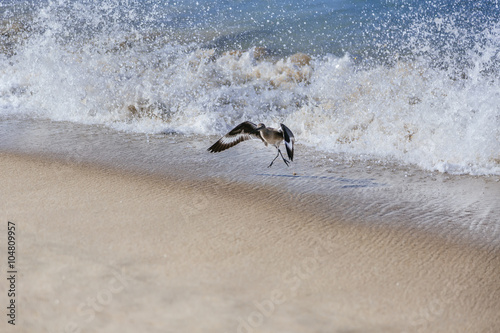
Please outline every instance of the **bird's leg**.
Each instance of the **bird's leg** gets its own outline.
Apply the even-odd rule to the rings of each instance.
[[[286,165],[289,166],[289,161],[285,159],[281,152],[279,148],[277,148],[278,152],[278,153],[268,167],[268,168],[271,167],[274,162],[278,157],[278,156],[282,155],[281,156]]]
[[[284,157],[281,152],[279,148],[278,147],[278,152],[281,156],[286,165],[287,165],[288,167],[290,162],[284,158]]]
[[[269,169],[273,164],[274,162],[280,154],[280,152],[278,148],[278,153],[272,161],[268,167]]]

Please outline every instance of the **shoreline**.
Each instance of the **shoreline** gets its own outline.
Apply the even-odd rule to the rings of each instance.
[[[381,225],[373,226],[345,220],[291,193],[285,195],[274,188],[216,180],[195,181],[120,171],[90,164],[77,164],[32,156],[0,153],[2,193],[2,220],[15,221],[19,229],[19,328],[25,332],[99,330],[108,332],[129,331],[146,328],[150,331],[174,330],[243,332],[300,331],[306,329],[384,332],[465,331],[493,332],[500,327],[500,259],[497,248],[481,249],[473,245],[430,235],[423,231]]]

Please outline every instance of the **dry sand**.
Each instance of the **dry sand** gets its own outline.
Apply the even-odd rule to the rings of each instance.
[[[360,226],[317,211],[318,205],[308,205],[307,199],[284,196],[275,190],[209,181],[191,183],[168,178],[127,173],[85,165],[75,165],[39,158],[0,153],[0,170],[1,270],[6,273],[7,221],[15,221],[17,229],[17,315],[15,328],[7,324],[7,286],[5,278],[0,285],[0,295],[3,311],[0,332],[500,332],[500,259],[497,249],[479,249],[463,243],[455,243],[409,230]]]

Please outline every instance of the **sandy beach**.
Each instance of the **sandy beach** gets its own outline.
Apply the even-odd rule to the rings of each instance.
[[[16,326],[8,325],[5,313],[0,328],[2,332],[380,332],[497,332],[500,327],[500,257],[496,248],[483,249],[404,228],[370,227],[358,225],[318,210],[319,205],[308,205],[307,196],[297,197],[284,195],[275,189],[220,181],[192,181],[120,171],[93,165],[75,164],[31,156],[2,153],[0,157],[0,204],[2,245],[7,237],[7,221],[15,222],[17,230],[17,307]],[[7,304],[7,284],[1,283],[1,302]],[[6,249],[1,266],[6,273]]]
[[[0,333],[180,332],[247,333],[391,333],[435,332],[500,333],[500,14],[497,1],[233,1],[52,1],[0,0],[0,308]],[[289,128],[280,146],[231,130],[248,121],[278,129]],[[231,149],[209,152],[221,136]],[[280,151],[291,159],[283,162]]]

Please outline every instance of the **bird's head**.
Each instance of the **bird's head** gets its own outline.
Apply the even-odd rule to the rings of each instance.
[[[260,123],[256,126],[258,127],[254,130],[258,131],[265,128],[266,126],[262,123]]]

